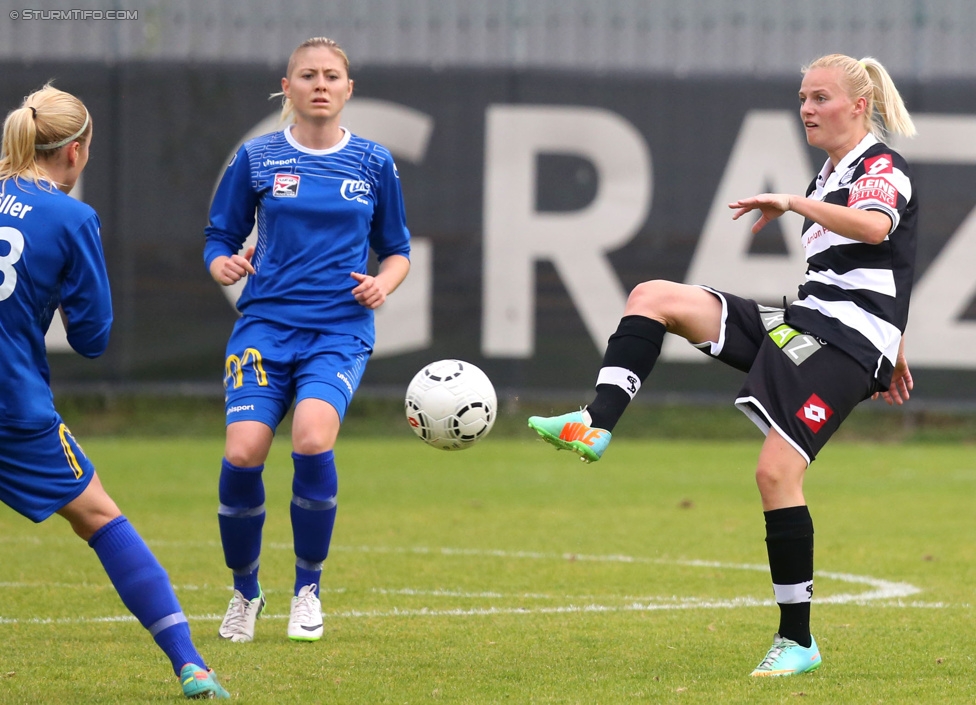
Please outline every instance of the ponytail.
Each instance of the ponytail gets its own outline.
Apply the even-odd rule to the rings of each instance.
[[[900,95],[893,81],[887,71],[881,63],[872,57],[864,57],[859,63],[869,76],[873,89],[873,102],[878,118],[873,121],[874,125],[881,128],[887,132],[909,137],[915,136],[916,132],[914,124]]]
[[[35,181],[39,180],[40,174],[36,164],[36,151],[35,147],[37,131],[34,115],[36,111],[30,106],[23,105],[9,113],[3,124],[2,149],[0,156],[0,180],[15,178],[24,178]]]
[[[51,180],[42,163],[44,158],[74,141],[86,141],[91,128],[90,115],[82,102],[75,96],[55,88],[49,83],[42,88],[27,96],[20,107],[13,110],[8,114],[3,124],[2,147],[0,154],[0,181],[11,179],[23,179],[38,182]]]

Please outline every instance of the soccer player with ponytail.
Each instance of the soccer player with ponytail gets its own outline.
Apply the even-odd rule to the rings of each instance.
[[[804,195],[764,193],[729,204],[735,219],[759,210],[753,233],[789,210],[805,218],[801,237],[807,260],[807,272],[795,301],[779,309],[712,289],[667,281],[647,281],[633,288],[617,331],[611,335],[597,379],[595,399],[583,409],[556,417],[530,417],[529,426],[556,448],[571,450],[589,463],[600,459],[609,444],[613,428],[654,367],[666,332],[681,336],[707,354],[747,374],[735,403],[766,435],[758,460],[756,477],[765,516],[767,551],[781,621],[771,647],[752,676],[783,676],[816,670],[822,658],[810,631],[810,607],[813,594],[813,523],[802,491],[804,473],[824,444],[861,400],[881,396],[890,404],[904,404],[913,385],[903,349],[914,270],[918,203],[906,160],[883,142],[886,131],[913,136],[913,123],[888,73],[876,59],[831,54],[807,65],[799,92],[800,115],[809,144],[825,151],[828,159]]]
[[[329,551],[337,509],[338,475],[334,448],[343,418],[372,352],[375,337],[373,313],[400,284],[409,270],[410,244],[398,174],[392,155],[382,146],[355,135],[340,125],[341,113],[353,90],[347,55],[333,40],[318,36],[304,42],[292,53],[282,84],[284,129],[245,142],[226,169],[213,200],[203,256],[213,279],[225,287],[248,277],[237,307],[241,313],[228,342],[225,367],[226,444],[220,472],[218,518],[226,565],[233,573],[234,590],[218,634],[236,643],[250,642],[267,600],[258,580],[265,509],[264,468],[277,427],[294,404],[291,438],[293,467],[290,513],[295,555],[295,579],[286,636],[294,641],[318,641],[324,633],[319,594],[323,567]],[[256,221],[257,246],[240,252]],[[366,272],[370,249],[380,262],[375,276]]]
[[[109,283],[101,245],[99,217],[91,207],[67,196],[87,164],[93,132],[92,119],[83,103],[74,96],[48,85],[26,97],[21,106],[8,114],[3,125],[3,149],[0,158],[0,243],[0,341],[4,354],[5,378],[0,395],[0,501],[38,524],[56,512],[67,520],[76,534],[92,547],[122,600],[169,659],[186,697],[230,698],[191,641],[189,626],[165,570],[107,493],[92,464],[55,409],[50,385],[44,338],[55,312],[60,312],[71,348],[90,359],[105,352],[113,319]]]

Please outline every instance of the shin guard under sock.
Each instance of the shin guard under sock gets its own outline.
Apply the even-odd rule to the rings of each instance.
[[[596,398],[586,407],[591,419],[591,426],[611,431],[652,370],[660,353],[667,327],[659,321],[639,315],[629,315],[622,318],[615,333],[610,337],[596,385]]]
[[[327,557],[331,541],[337,508],[337,475],[333,450],[313,455],[292,454],[294,465],[293,496],[291,506],[291,514],[296,562],[295,595],[304,585],[315,584],[318,596],[323,564]]]
[[[175,595],[168,575],[140,536],[124,516],[119,516],[95,532],[88,543],[95,552],[124,604],[150,634],[170,660],[175,674],[179,675],[182,665],[193,663],[205,669],[206,664],[192,642],[188,623]]]

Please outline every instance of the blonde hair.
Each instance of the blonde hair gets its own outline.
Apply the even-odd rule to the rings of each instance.
[[[337,42],[329,38],[320,36],[310,38],[302,42],[292,53],[289,59],[286,72],[286,77],[290,77],[295,65],[299,52],[311,48],[325,48],[329,49],[339,56],[343,63],[348,76],[350,68],[350,63],[347,55]],[[293,106],[291,100],[286,97],[282,91],[271,94],[270,98],[282,97],[282,105],[280,123],[294,121],[293,114]]]
[[[51,180],[39,159],[55,153],[72,141],[86,142],[91,130],[90,116],[84,104],[75,96],[53,87],[50,82],[27,96],[20,107],[9,112],[3,124],[2,151],[0,155],[0,180],[23,179],[36,182]]]
[[[887,132],[910,137],[916,134],[915,126],[899,93],[886,69],[879,61],[871,57],[866,57],[859,60],[840,54],[832,54],[821,57],[802,69],[803,73],[815,68],[839,68],[843,73],[849,96],[855,100],[862,97],[866,99],[867,105],[865,113],[866,128],[879,140],[883,140]]]

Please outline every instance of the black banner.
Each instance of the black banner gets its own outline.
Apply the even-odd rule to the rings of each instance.
[[[733,223],[726,202],[766,190],[802,192],[825,158],[805,144],[797,112],[797,80],[705,79],[531,71],[424,70],[411,68],[354,71],[355,93],[344,115],[351,130],[389,146],[397,158],[415,250],[413,272],[378,319],[378,348],[364,379],[365,388],[400,389],[425,362],[449,356],[470,360],[486,370],[500,390],[514,394],[586,389],[592,384],[607,337],[615,327],[630,287],[653,277],[701,283],[773,303],[794,295],[804,272],[798,221],[789,214],[755,238],[748,233],[749,223]],[[79,195],[100,213],[117,320],[108,354],[94,362],[63,352],[52,330],[49,345],[54,383],[104,382],[110,384],[169,382],[221,384],[224,345],[237,316],[228,293],[211,280],[202,263],[203,231],[213,190],[229,156],[245,137],[274,127],[281,70],[247,65],[121,64],[5,64],[0,94],[8,110],[48,80],[85,100],[94,119],[94,141]],[[976,390],[976,284],[971,272],[976,252],[976,93],[970,83],[897,81],[920,132],[914,141],[892,141],[914,167],[921,206],[918,275],[908,334],[908,358],[928,398],[965,399]],[[651,386],[657,392],[704,393],[739,377],[676,340],[670,342]]]

